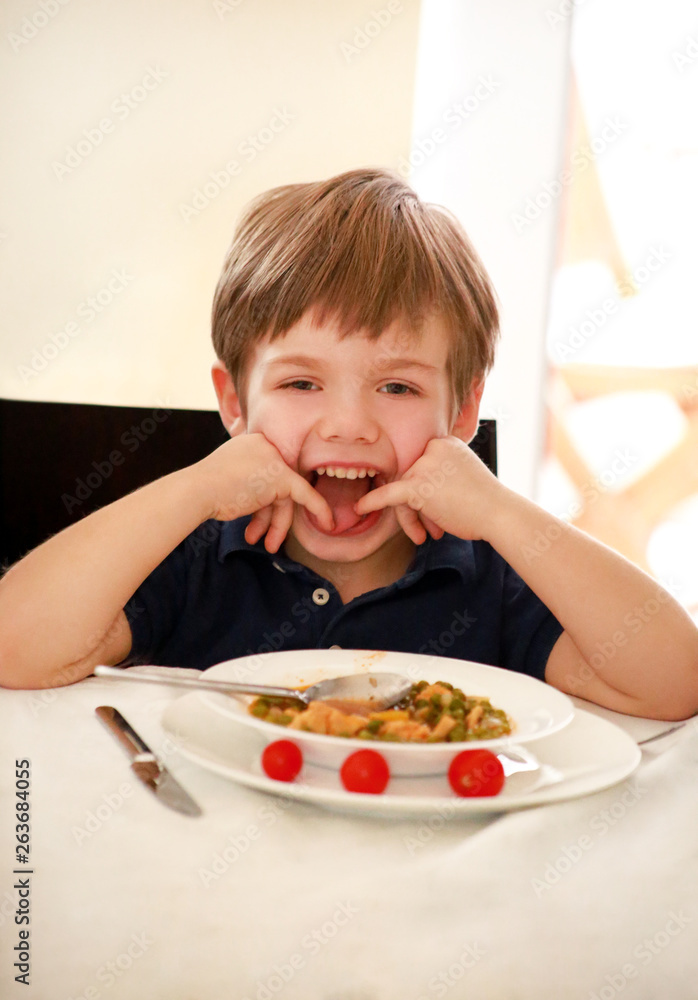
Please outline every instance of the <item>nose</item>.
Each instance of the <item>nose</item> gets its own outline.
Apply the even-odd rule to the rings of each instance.
[[[380,427],[367,402],[361,399],[360,395],[349,391],[342,394],[341,398],[328,399],[328,404],[320,417],[316,428],[319,435],[324,441],[341,442],[357,442],[369,444],[375,443],[380,435]]]

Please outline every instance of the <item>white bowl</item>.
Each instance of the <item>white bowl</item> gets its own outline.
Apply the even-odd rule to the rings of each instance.
[[[445,774],[453,757],[462,750],[485,747],[494,751],[507,744],[526,743],[560,730],[572,720],[574,709],[571,700],[557,689],[526,675],[474,662],[442,657],[382,651],[337,649],[313,649],[280,652],[240,658],[215,665],[202,673],[206,677],[292,687],[305,686],[327,678],[375,671],[399,673],[415,681],[446,681],[462,689],[467,696],[488,696],[493,706],[503,709],[512,721],[512,735],[490,739],[452,743],[403,743],[346,738],[292,730],[249,715],[250,696],[232,697],[204,691],[199,695],[211,708],[229,718],[231,723],[256,728],[268,742],[286,738],[291,739],[301,748],[305,760],[323,767],[338,769],[350,753],[369,747],[377,750],[387,759],[392,775]]]

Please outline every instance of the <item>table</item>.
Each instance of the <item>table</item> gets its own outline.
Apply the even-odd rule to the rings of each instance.
[[[0,691],[0,785],[3,803],[0,839],[0,997],[39,1000],[272,1000],[431,1000],[438,997],[525,1000],[695,1000],[698,977],[698,725],[694,719],[679,731],[649,744],[636,773],[615,787],[573,801],[461,820],[388,820],[343,815],[238,786],[182,757],[160,725],[163,709],[177,691],[92,678],[66,688],[42,691]],[[93,714],[100,703],[118,707],[205,810],[196,820],[168,810],[132,776],[126,756]],[[15,875],[14,808],[15,758],[31,760],[31,873]],[[23,883],[30,889],[30,985],[16,982],[13,964],[24,947],[14,913],[25,905]],[[595,708],[639,739],[667,729],[669,724],[633,719]]]

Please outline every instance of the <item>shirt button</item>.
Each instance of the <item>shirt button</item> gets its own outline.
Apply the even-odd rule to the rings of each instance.
[[[330,596],[328,591],[324,588],[318,588],[313,591],[312,598],[313,602],[317,605],[325,605],[329,600]]]

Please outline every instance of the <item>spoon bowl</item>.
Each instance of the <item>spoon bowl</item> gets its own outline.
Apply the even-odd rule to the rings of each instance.
[[[379,672],[363,673],[322,680],[302,690],[294,688],[210,679],[166,675],[166,668],[155,668],[152,674],[145,670],[137,672],[98,664],[93,673],[99,677],[144,683],[151,683],[213,691],[224,694],[247,694],[273,698],[291,698],[305,705],[313,701],[321,701],[347,712],[355,712],[360,714],[387,709],[398,703],[409,694],[412,684],[410,678],[395,673]]]

